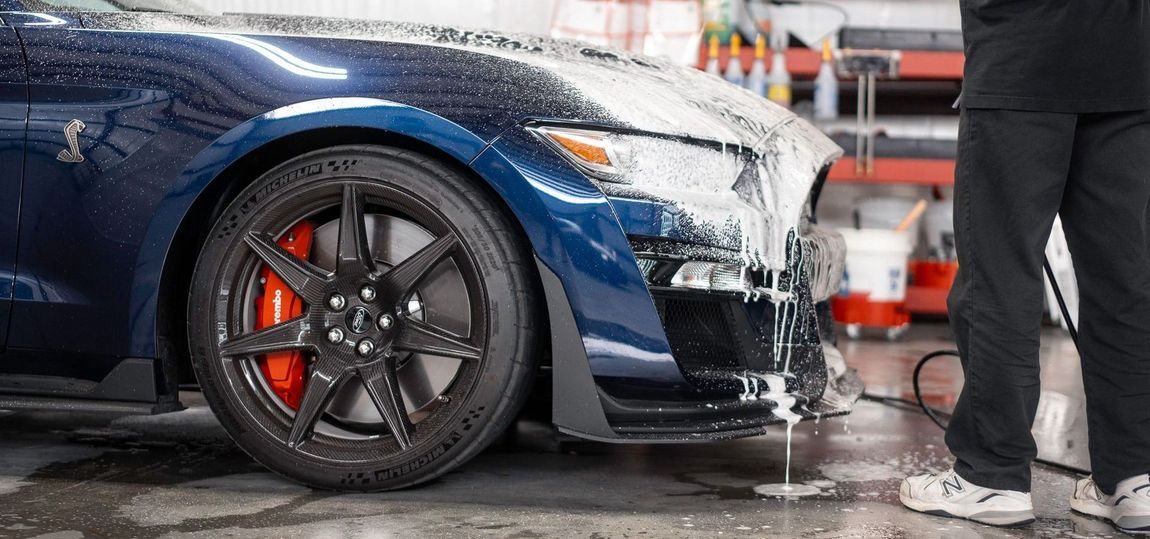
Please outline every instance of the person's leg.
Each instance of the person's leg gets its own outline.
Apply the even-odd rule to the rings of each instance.
[[[1037,451],[1031,432],[1040,393],[1039,347],[1043,302],[1042,264],[1044,249],[1061,202],[1068,175],[1077,115],[1033,112],[964,109],[958,154],[954,216],[959,272],[948,301],[951,324],[962,359],[966,380],[945,439],[956,460],[954,470],[965,480],[984,488],[1030,492],[1030,465]]]
[[[1078,125],[1070,176],[1061,213],[1079,284],[1080,297],[1079,340],[1087,398],[1092,472],[1095,482],[1104,493],[1113,494],[1118,483],[1137,475],[1150,474],[1150,234],[1147,229],[1147,207],[1150,202],[1150,111],[1130,113],[1083,115]]]

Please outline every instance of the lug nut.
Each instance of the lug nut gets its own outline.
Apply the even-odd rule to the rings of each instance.
[[[328,304],[331,309],[337,311],[342,310],[346,305],[346,299],[342,295],[338,294],[332,294],[328,300]]]
[[[374,350],[374,344],[371,340],[367,339],[363,339],[358,343],[357,348],[357,352],[360,356],[364,357],[368,357]]]
[[[337,327],[330,329],[327,334],[327,338],[329,342],[333,344],[337,344],[343,342],[345,336],[343,330]]]
[[[360,293],[360,298],[365,302],[369,302],[373,301],[376,297],[376,291],[371,285],[366,285],[361,288]]]
[[[379,317],[378,323],[381,329],[388,330],[395,326],[395,320],[393,316],[389,314],[384,314]]]

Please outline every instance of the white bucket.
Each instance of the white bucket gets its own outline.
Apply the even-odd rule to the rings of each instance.
[[[838,229],[846,241],[847,250],[845,275],[843,281],[843,290],[852,293],[869,293],[869,301],[878,302],[903,302],[906,297],[908,262],[913,246],[909,233],[878,229]]]
[[[872,197],[860,200],[856,207],[857,218],[855,225],[861,229],[883,229],[892,230],[896,228],[916,206],[917,200],[897,197]],[[921,219],[914,222],[908,230],[912,243],[918,240],[921,223]]]
[[[930,257],[942,261],[951,261],[956,259],[955,248],[953,218],[953,201],[946,200],[932,203],[926,212],[925,219],[925,224]]]

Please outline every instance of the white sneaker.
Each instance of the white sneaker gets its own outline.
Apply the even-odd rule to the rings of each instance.
[[[1124,532],[1134,534],[1150,534],[1150,475],[1140,475],[1120,482],[1114,494],[1109,496],[1101,492],[1091,477],[1078,481],[1071,504],[1074,511],[1108,520]]]
[[[1035,519],[1030,494],[1016,491],[990,489],[974,485],[963,479],[952,470],[939,474],[931,474],[909,477],[901,483],[899,496],[903,505],[912,510],[937,516],[966,519],[993,526],[1014,527],[1032,523]]]

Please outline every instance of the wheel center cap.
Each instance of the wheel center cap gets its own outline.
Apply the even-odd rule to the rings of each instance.
[[[366,332],[372,328],[373,322],[371,314],[367,309],[361,306],[357,306],[349,310],[346,316],[346,325],[349,330],[356,334],[361,334]]]

